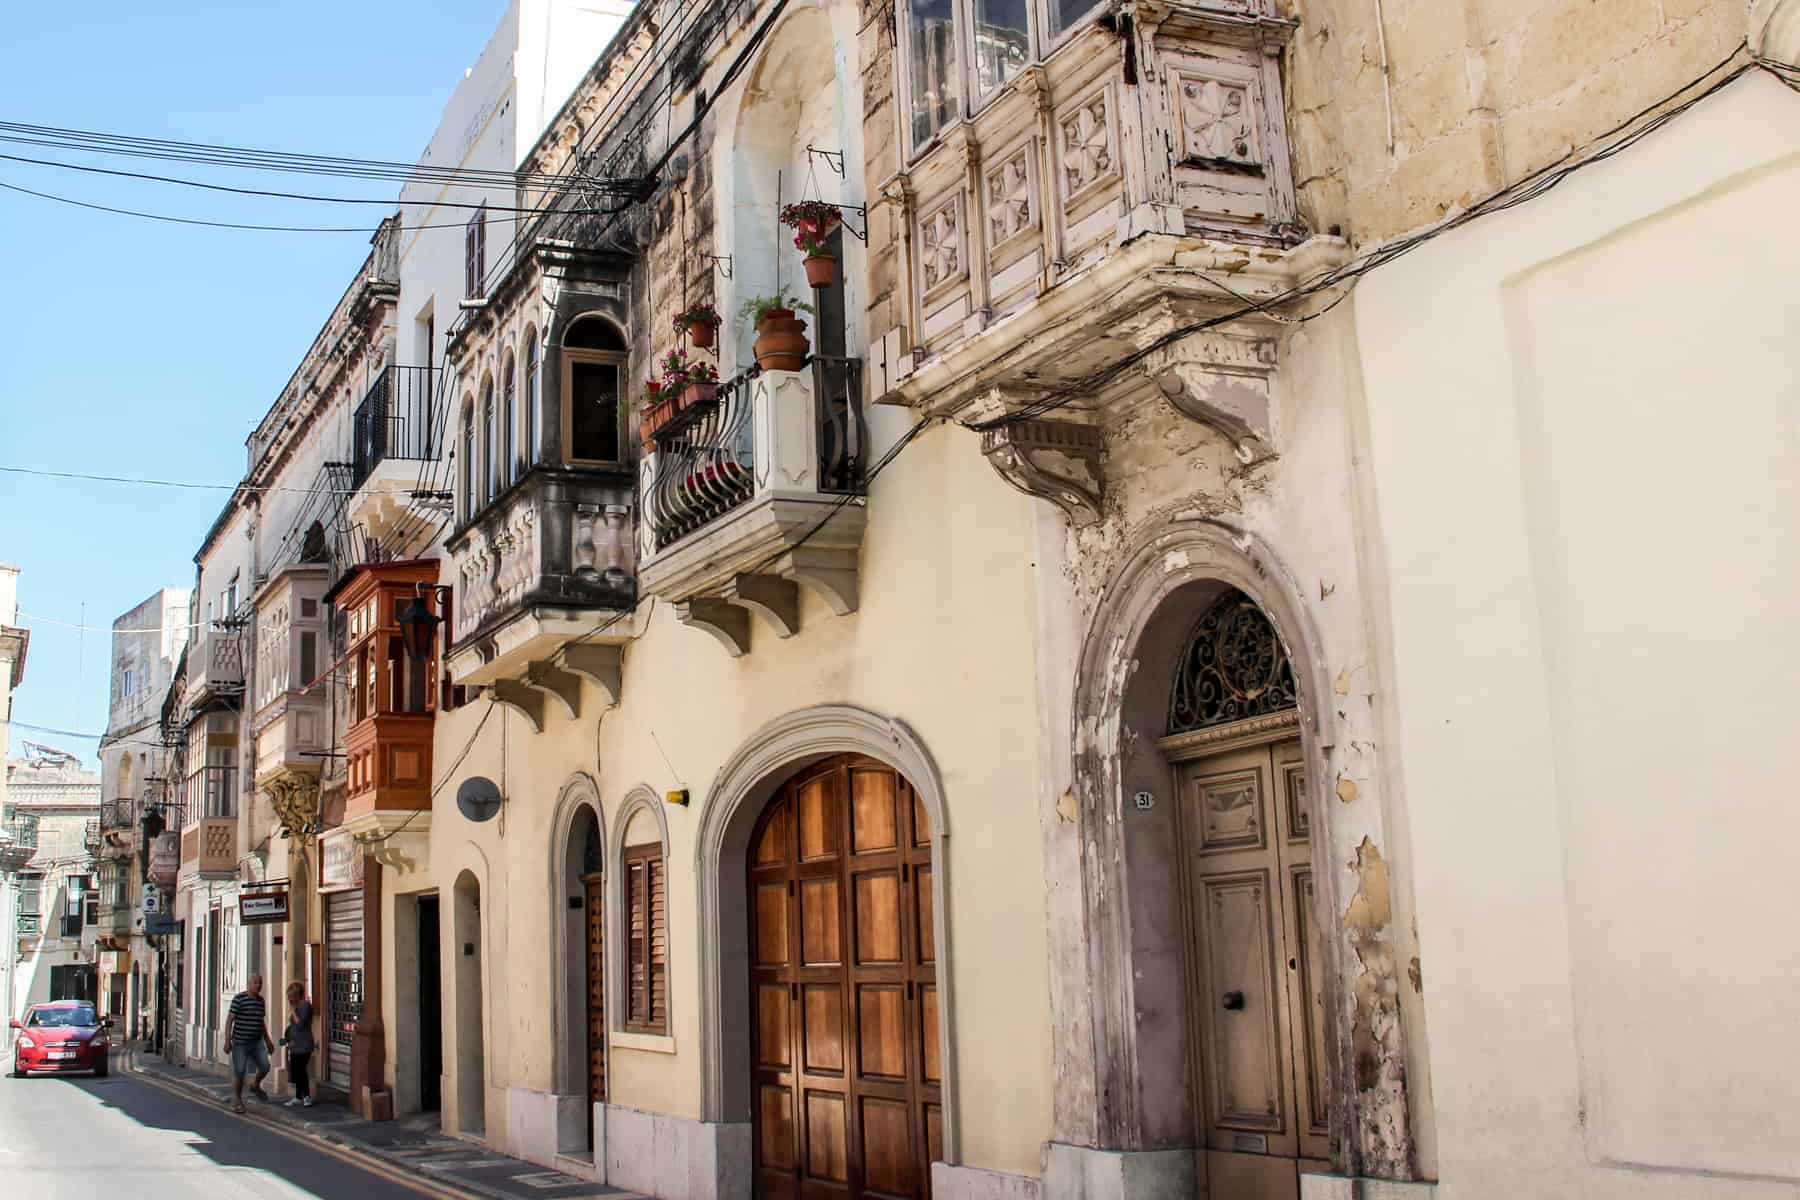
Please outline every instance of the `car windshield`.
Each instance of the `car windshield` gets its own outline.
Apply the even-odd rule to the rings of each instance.
[[[31,1027],[71,1027],[90,1028],[97,1024],[95,1010],[90,1004],[60,1008],[41,1008],[32,1010],[26,1024]]]

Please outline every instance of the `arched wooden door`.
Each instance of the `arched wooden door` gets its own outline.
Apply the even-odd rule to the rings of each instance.
[[[870,757],[840,756],[817,763],[794,777],[770,800],[752,836],[749,868],[755,1192],[759,1197],[928,1197],[930,1162],[943,1155],[930,822],[912,786],[893,769]]]

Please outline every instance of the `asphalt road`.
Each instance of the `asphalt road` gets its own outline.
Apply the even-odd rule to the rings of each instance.
[[[301,1200],[419,1200],[424,1193],[372,1173],[222,1109],[149,1084],[116,1069],[110,1077],[0,1077],[0,1195],[9,1200],[106,1200],[107,1196],[143,1200]]]

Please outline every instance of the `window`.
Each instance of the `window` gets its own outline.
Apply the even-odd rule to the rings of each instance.
[[[135,693],[135,680],[134,671],[128,669],[123,672],[121,691],[122,697],[129,697]]]
[[[1096,7],[1096,0],[1046,0],[1050,18],[1050,33],[1052,38],[1057,37],[1073,26]]]
[[[234,572],[224,592],[221,603],[222,611],[220,615],[221,621],[230,621],[236,612],[238,607],[239,573]]]
[[[484,296],[486,266],[485,257],[485,235],[486,211],[484,202],[467,223],[465,234],[465,297],[473,299]]]
[[[908,44],[910,63],[910,101],[912,144],[916,147],[926,145],[945,127],[961,116],[958,56],[956,52],[952,0],[912,0],[908,15]]]
[[[626,952],[626,1002],[625,1025],[627,1032],[666,1034],[668,1029],[666,964],[667,938],[664,857],[660,842],[626,847],[623,855],[627,945]]]
[[[975,94],[982,96],[1003,84],[1028,62],[1031,56],[1027,12],[1027,0],[973,0]]]
[[[541,455],[540,437],[541,419],[539,392],[538,354],[535,331],[527,331],[525,379],[525,417],[527,424],[523,453],[526,463],[536,463]]]
[[[568,461],[607,463],[622,461],[624,453],[624,405],[621,398],[623,374],[626,360],[624,339],[608,321],[590,318],[572,323],[563,339],[564,447]]]
[[[463,421],[461,487],[465,520],[472,519],[479,506],[475,491],[475,441],[472,402],[466,407]]]
[[[299,670],[301,687],[309,686],[316,677],[317,649],[317,634],[311,631],[302,631],[299,638]]]
[[[485,490],[483,497],[484,502],[490,502],[498,496],[501,490],[502,456],[491,380],[483,389],[483,420],[484,434],[483,455]]]
[[[20,897],[19,902],[19,912],[22,917],[37,917],[40,913],[42,875],[38,874],[22,874],[19,878]]]
[[[501,466],[502,486],[509,486],[520,473],[516,468],[513,442],[516,416],[515,396],[516,386],[514,362],[509,352],[506,358],[503,372],[500,420],[503,453]]]
[[[66,878],[65,909],[62,922],[62,937],[80,937],[83,924],[84,898],[91,888],[88,876],[74,875]]]

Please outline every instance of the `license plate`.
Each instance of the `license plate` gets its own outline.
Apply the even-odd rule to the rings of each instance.
[[[50,1051],[48,1057],[52,1059],[72,1059],[76,1057],[76,1052],[72,1051]]]

